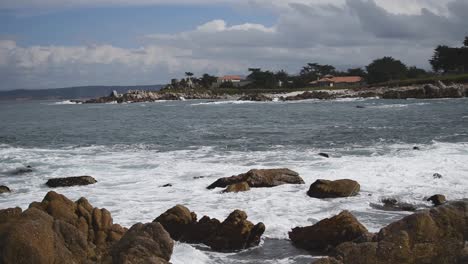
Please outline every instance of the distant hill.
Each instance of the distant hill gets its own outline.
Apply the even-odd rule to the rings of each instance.
[[[94,98],[98,97],[107,96],[114,90],[120,93],[124,93],[130,90],[160,90],[165,85],[143,85],[139,86],[91,86],[75,87],[52,89],[30,90],[23,90],[0,91],[0,100],[22,100],[67,99],[75,99]]]

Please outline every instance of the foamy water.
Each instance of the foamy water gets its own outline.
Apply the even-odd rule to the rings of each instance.
[[[99,183],[88,186],[53,189],[74,200],[84,196],[96,207],[107,208],[112,214],[114,222],[129,227],[138,222],[149,222],[176,204],[183,204],[200,216],[207,215],[222,220],[236,208],[246,211],[251,222],[265,222],[266,228],[262,244],[258,247],[238,253],[214,253],[204,246],[176,243],[172,263],[310,263],[313,258],[309,253],[294,248],[288,241],[288,231],[297,226],[305,226],[348,209],[372,232],[410,213],[380,211],[369,206],[386,197],[395,197],[402,201],[425,207],[431,206],[424,198],[436,194],[445,194],[450,201],[468,197],[468,146],[466,130],[466,101],[397,101],[360,100],[345,102],[246,103],[224,102],[170,102],[127,105],[91,105],[31,106],[30,110],[8,105],[0,115],[10,126],[0,128],[0,183],[9,186],[14,192],[0,195],[0,208],[19,206],[24,209],[33,201],[40,201],[50,189],[44,185],[48,178],[87,175],[95,177]],[[285,185],[272,188],[256,188],[244,193],[221,193],[222,189],[209,190],[205,188],[218,178],[239,174],[254,168],[284,168],[296,170],[307,184],[301,185]],[[310,185],[317,179],[346,179],[357,180],[361,185],[361,193],[355,197],[335,199],[316,199],[308,197],[306,193]],[[35,169],[31,174],[13,175],[14,170],[29,165]],[[22,111],[20,122],[9,120],[10,116]],[[319,151],[329,153],[330,159],[318,156]],[[433,173],[440,173],[444,178],[434,180]],[[366,109],[356,109],[356,101]],[[416,144],[421,150],[412,150]],[[167,183],[173,187],[162,188]]]

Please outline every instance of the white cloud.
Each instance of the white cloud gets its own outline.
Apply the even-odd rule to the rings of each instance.
[[[374,59],[383,56],[394,56],[408,64],[428,67],[428,60],[437,44],[458,45],[468,32],[468,21],[464,18],[468,12],[468,3],[464,0],[396,0],[392,1],[382,0],[371,1],[365,0],[304,0],[196,1],[183,0],[170,3],[188,3],[207,4],[219,2],[248,7],[269,8],[278,15],[277,23],[270,27],[260,24],[248,23],[230,26],[222,19],[214,20],[195,27],[190,31],[171,34],[154,34],[146,36],[146,42],[143,47],[132,49],[121,48],[111,45],[79,46],[38,46],[22,47],[11,41],[0,41],[0,77],[3,83],[0,89],[54,87],[95,84],[144,84],[166,82],[172,77],[179,77],[187,70],[198,74],[209,72],[213,74],[242,73],[249,67],[261,67],[274,70],[285,69],[294,73],[307,62],[329,63],[338,66],[364,66]],[[130,3],[123,0],[97,0],[91,1],[73,1],[74,4],[89,5],[100,4],[105,5]],[[170,1],[134,0],[133,4],[158,4]],[[20,0],[15,3],[22,7],[32,7],[37,1]],[[40,3],[59,6],[59,1],[46,0]],[[3,2],[0,7],[5,7]]]

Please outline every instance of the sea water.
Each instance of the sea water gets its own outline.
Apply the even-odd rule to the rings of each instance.
[[[0,185],[8,185],[14,192],[0,195],[0,208],[19,206],[24,209],[33,201],[40,201],[50,189],[45,184],[48,178],[88,175],[95,177],[99,183],[87,186],[53,189],[74,200],[84,196],[96,207],[107,208],[112,214],[114,222],[129,227],[138,222],[150,222],[166,210],[178,204],[185,205],[200,217],[206,215],[222,220],[235,209],[245,210],[251,222],[262,222],[267,226],[261,246],[234,253],[215,253],[205,246],[176,243],[171,262],[176,263],[310,263],[315,256],[292,246],[288,238],[288,231],[297,226],[306,226],[349,209],[370,231],[377,231],[384,226],[405,216],[409,212],[381,211],[370,206],[387,197],[394,197],[422,208],[431,206],[424,199],[434,194],[444,194],[450,200],[468,197],[468,99],[430,100],[402,100],[350,99],[331,101],[309,101],[260,103],[229,101],[187,101],[132,104],[73,104],[50,101],[0,102]],[[207,190],[206,187],[218,178],[240,174],[254,168],[284,168],[296,170],[305,181],[306,185],[285,185],[272,188],[255,188],[245,193],[222,193],[221,189]],[[316,179],[354,179],[362,185],[359,196],[337,199],[314,199],[305,195],[309,187]],[[33,172],[15,176],[15,170],[31,165]],[[320,152],[329,153],[330,159],[319,156]],[[434,179],[433,173],[441,173],[442,179]],[[172,187],[161,187],[172,183]]]

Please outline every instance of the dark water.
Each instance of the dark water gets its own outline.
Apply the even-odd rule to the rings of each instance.
[[[302,146],[318,148],[356,146],[369,146],[379,143],[396,143],[427,144],[434,140],[445,142],[453,142],[468,141],[468,100],[375,100],[340,102],[333,101],[284,103],[246,103],[242,104],[226,103],[210,103],[204,104],[200,101],[115,105],[54,105],[49,102],[0,102],[0,143],[26,147],[52,147],[102,145],[143,145],[165,151],[210,146],[226,150],[263,150],[276,146]],[[367,107],[361,110],[357,105]]]

